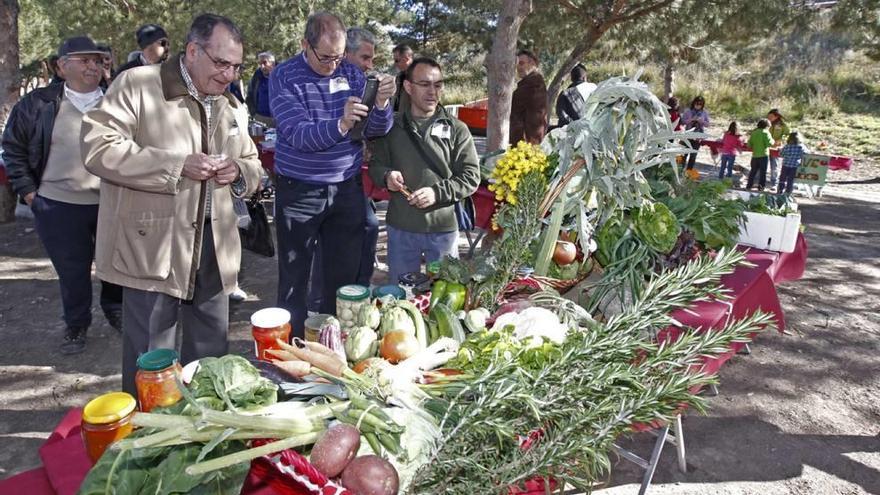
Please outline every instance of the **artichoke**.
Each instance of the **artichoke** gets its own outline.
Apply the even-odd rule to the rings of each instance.
[[[356,323],[359,326],[363,326],[368,327],[373,330],[377,329],[379,327],[382,318],[379,310],[374,304],[366,304],[361,306],[357,314]]]
[[[359,326],[350,331],[344,345],[344,348],[347,359],[352,362],[358,362],[369,357],[372,357],[378,337],[377,333],[372,329],[367,326]]]

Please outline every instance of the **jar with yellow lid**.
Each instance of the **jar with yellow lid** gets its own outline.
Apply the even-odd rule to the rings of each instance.
[[[91,400],[85,407],[82,414],[81,431],[86,450],[93,463],[101,457],[109,445],[128,436],[133,430],[132,418],[136,407],[136,401],[131,395],[123,392],[114,392],[99,396]]]
[[[137,361],[138,370],[135,378],[140,412],[148,412],[156,407],[165,407],[173,405],[182,399],[182,394],[178,385],[178,380],[182,375],[182,368],[178,360],[178,355],[176,351],[169,349],[156,349],[140,356]]]

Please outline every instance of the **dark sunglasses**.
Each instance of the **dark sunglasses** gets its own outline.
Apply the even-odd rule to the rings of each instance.
[[[159,40],[160,47],[167,48],[169,45],[169,41],[167,39],[163,39]]]

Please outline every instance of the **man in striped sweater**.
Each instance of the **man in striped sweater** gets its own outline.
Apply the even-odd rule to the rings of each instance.
[[[364,234],[365,208],[360,171],[363,147],[361,142],[350,139],[349,132],[357,122],[367,119],[364,135],[369,138],[387,135],[393,122],[390,100],[394,93],[394,77],[382,77],[373,110],[360,103],[366,80],[362,70],[345,60],[346,30],[341,20],[333,14],[320,12],[308,17],[301,53],[275,68],[270,77],[270,104],[277,128],[275,167],[277,178],[275,218],[279,252],[279,276],[278,305],[291,311],[293,335],[303,337],[309,275],[316,245],[320,246],[323,283],[320,312],[335,313],[335,292],[340,286],[356,282]]]

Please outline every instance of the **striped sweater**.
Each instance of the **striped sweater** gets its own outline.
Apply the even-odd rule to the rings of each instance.
[[[331,76],[318,75],[308,64],[303,52],[276,67],[272,72],[269,84],[270,106],[276,120],[277,136],[275,155],[275,172],[281,175],[314,184],[326,184],[337,183],[359,174],[362,160],[362,142],[353,142],[339,132],[338,121],[343,116],[345,102],[349,96],[362,96],[365,85],[365,76],[356,66],[343,60]],[[374,109],[370,114],[365,132],[366,137],[378,137],[387,134],[393,123],[392,107],[388,104],[384,110]]]

